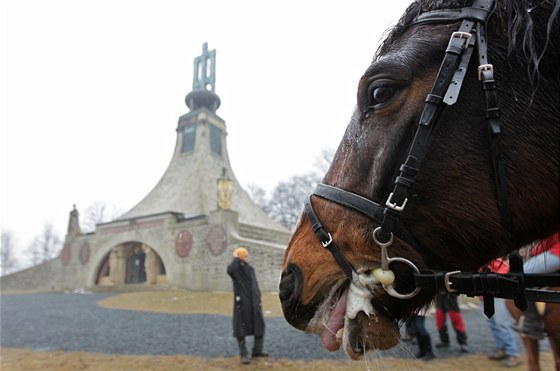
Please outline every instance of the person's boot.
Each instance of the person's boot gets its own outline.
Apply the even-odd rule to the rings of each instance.
[[[238,342],[240,355],[240,360],[242,364],[250,364],[250,360],[246,346],[245,339],[244,337],[239,337],[237,338]]]
[[[267,353],[263,352],[263,344],[264,340],[262,336],[258,337],[254,337],[254,344],[252,352],[252,356],[253,358],[258,357],[267,357],[270,355]]]
[[[449,346],[449,337],[447,327],[445,323],[439,332],[439,334],[440,342],[435,344],[435,347],[438,348],[448,348]]]
[[[414,356],[419,359],[430,360],[434,358],[435,356],[432,351],[431,344],[431,340],[429,335],[427,336],[421,336],[417,337],[418,344],[419,348],[419,352]]]
[[[419,359],[424,358],[426,355],[426,344],[425,337],[419,336],[417,336],[417,342],[419,350],[415,355],[416,358]]]
[[[426,361],[431,360],[436,357],[435,356],[432,350],[431,341],[431,339],[429,335],[427,335],[425,341],[425,355],[422,359]]]
[[[457,341],[459,344],[461,353],[468,353],[467,342],[467,336],[465,332],[460,331],[456,331],[457,337]]]

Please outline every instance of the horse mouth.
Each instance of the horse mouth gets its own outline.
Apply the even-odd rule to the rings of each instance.
[[[372,293],[352,284],[339,284],[332,289],[330,294],[317,311],[315,316],[309,324],[307,331],[321,332],[321,344],[330,352],[337,351],[342,346],[346,354],[353,359],[359,359],[368,351],[389,349],[398,343],[400,335],[397,325],[374,310],[370,302]]]

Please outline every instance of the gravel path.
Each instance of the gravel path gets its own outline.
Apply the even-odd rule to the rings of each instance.
[[[2,294],[0,298],[0,347],[28,348],[38,351],[74,351],[97,352],[109,354],[189,355],[203,357],[226,357],[238,355],[236,340],[231,336],[231,317],[218,315],[172,314],[162,314],[101,308],[95,303],[111,294],[48,293],[19,295]],[[321,347],[318,335],[303,333],[293,328],[282,318],[266,318],[265,350],[276,358],[303,359],[346,359],[342,351],[330,353]],[[469,349],[471,353],[483,353],[493,348],[493,341],[486,321],[480,308],[463,311],[469,339]],[[415,345],[402,344],[390,350],[379,353],[384,357],[410,358],[418,350]],[[453,339],[449,350],[436,350],[437,357],[447,357],[460,355]],[[433,334],[432,341],[436,340],[433,317],[426,320],[428,331]],[[248,346],[252,346],[252,337],[248,337]],[[544,341],[543,351],[549,351]]]

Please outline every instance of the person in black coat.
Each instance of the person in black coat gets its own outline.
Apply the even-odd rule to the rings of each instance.
[[[227,268],[227,272],[233,281],[234,297],[233,320],[233,336],[237,338],[239,346],[241,361],[244,365],[250,363],[246,346],[245,336],[254,336],[254,343],[252,351],[252,357],[265,357],[269,355],[263,352],[263,344],[265,329],[264,319],[262,313],[261,294],[253,267],[248,263],[249,259],[249,255],[247,249],[240,247],[235,250],[234,254],[234,258]]]

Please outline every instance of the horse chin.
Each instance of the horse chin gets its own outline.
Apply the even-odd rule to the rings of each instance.
[[[345,318],[344,333],[342,339],[342,345],[345,352],[351,359],[358,359],[365,355],[366,352],[374,350],[382,350],[394,347],[398,342],[400,338],[400,334],[397,326],[386,318],[371,312],[369,316],[363,312],[359,312],[355,319]]]
[[[372,293],[365,287],[352,284],[348,286],[336,285],[321,306],[306,330],[310,332],[321,332],[321,342],[328,351],[337,351],[341,345],[348,356],[353,359],[358,359],[370,350],[384,350],[394,346],[399,342],[400,334],[397,326],[387,318],[377,313],[371,304]]]

